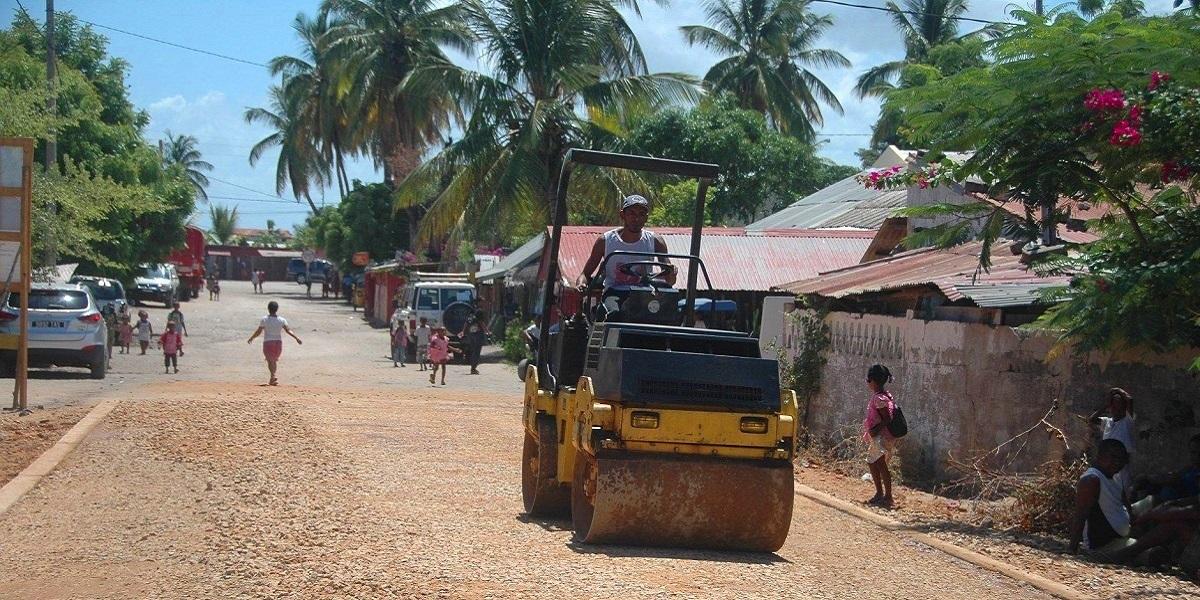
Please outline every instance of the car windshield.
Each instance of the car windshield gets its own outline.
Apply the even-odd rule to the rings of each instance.
[[[159,278],[166,279],[170,278],[168,269],[162,265],[149,265],[144,267],[142,276],[146,278]]]
[[[88,304],[87,292],[75,290],[33,289],[30,294],[29,308],[47,310],[77,310],[87,308]],[[8,307],[16,309],[20,308],[20,294],[15,292],[8,296]]]
[[[94,297],[98,300],[113,300],[120,299],[122,296],[118,287],[107,281],[89,280],[85,280],[78,282],[90,289]]]
[[[474,296],[474,289],[443,289],[441,292],[442,308],[456,302],[470,302]]]

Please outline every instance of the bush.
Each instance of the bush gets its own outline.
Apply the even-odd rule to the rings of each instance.
[[[513,320],[507,326],[502,343],[503,356],[508,362],[516,363],[527,358],[531,358],[528,354],[527,348],[522,333],[525,327],[520,320]]]

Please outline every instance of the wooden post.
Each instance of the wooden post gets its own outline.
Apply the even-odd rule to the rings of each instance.
[[[19,329],[14,377],[13,409],[26,411],[28,404],[27,375],[28,369],[28,307],[31,276],[31,199],[34,140],[27,138],[0,138],[0,245],[8,247],[16,246],[16,255],[14,259],[20,268],[16,290],[11,289],[11,280],[5,282],[5,288],[20,293]],[[15,199],[18,203],[19,215],[13,215],[11,203]],[[5,273],[7,280],[12,268]]]

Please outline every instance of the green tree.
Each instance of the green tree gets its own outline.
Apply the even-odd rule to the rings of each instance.
[[[301,13],[296,16],[292,26],[299,38],[303,51],[301,56],[282,55],[270,60],[271,75],[279,76],[284,94],[289,98],[287,105],[295,107],[300,127],[292,130],[293,134],[313,140],[313,144],[319,151],[321,161],[331,166],[332,174],[337,183],[340,197],[344,197],[350,190],[350,182],[345,171],[345,156],[359,154],[355,138],[360,129],[353,126],[359,120],[350,118],[351,88],[344,84],[348,81],[343,67],[330,50],[331,16],[323,10],[313,19]],[[321,185],[327,183],[322,173],[318,180]]]
[[[0,102],[0,122],[6,135],[19,134],[44,140],[54,134],[60,151],[57,170],[35,169],[33,232],[35,256],[42,257],[41,247],[52,232],[63,261],[80,262],[80,273],[99,272],[118,277],[131,276],[138,263],[158,261],[183,240],[183,225],[195,206],[195,193],[181,170],[165,169],[156,151],[141,138],[149,117],[129,102],[124,77],[128,66],[122,59],[107,56],[107,40],[66,13],[57,13],[56,48],[60,59],[56,114],[49,114],[37,98],[46,99],[44,67],[45,39],[40,23],[18,9],[9,30],[0,31],[0,98],[13,98],[16,102]],[[51,203],[57,208],[57,218],[49,219]],[[44,155],[39,150],[35,155],[39,165]]]
[[[630,141],[639,151],[656,156],[715,163],[722,169],[709,194],[709,224],[720,225],[744,224],[776,211],[812,192],[856,172],[854,168],[840,168],[816,156],[813,146],[769,129],[764,117],[755,111],[739,108],[736,98],[726,94],[710,98],[691,110],[674,109],[662,111],[634,122]],[[686,215],[686,220],[670,219],[681,224],[690,224],[693,218],[687,208],[680,208]],[[671,188],[677,196],[682,188]],[[687,206],[691,207],[693,200],[686,200]]]
[[[466,53],[473,49],[473,36],[468,28],[462,4],[453,3],[443,6],[433,0],[324,0],[321,8],[340,19],[328,34],[330,51],[352,90],[351,111],[358,143],[368,150],[384,173],[384,183],[393,186],[406,177],[416,168],[429,145],[440,141],[452,118],[461,119],[459,98],[446,88],[409,86],[405,83],[418,65],[430,63],[449,64],[444,48]],[[414,233],[425,208],[422,201],[403,206]]]
[[[356,180],[351,191],[338,205],[326,207],[319,212],[309,216],[297,233],[297,237],[304,237],[309,247],[323,247],[329,259],[344,268],[348,268],[353,254],[357,252],[368,252],[373,259],[390,259],[397,249],[409,248],[408,225],[404,213],[394,213],[392,205],[392,192],[386,184],[364,184]]]
[[[407,79],[407,88],[455,97],[470,115],[461,137],[412,172],[398,187],[396,206],[401,209],[423,204],[433,191],[435,198],[421,224],[421,238],[425,241],[459,228],[467,238],[492,243],[528,223],[547,223],[564,154],[570,148],[627,149],[622,122],[632,112],[650,106],[692,101],[699,97],[695,80],[683,74],[649,74],[641,47],[619,8],[637,9],[636,2],[600,0],[465,0],[462,14],[492,68],[487,74],[473,71],[431,56]],[[638,179],[627,172],[578,169],[572,181],[575,199],[583,198],[614,216],[621,192],[640,188]]]
[[[166,167],[177,166],[183,170],[187,178],[192,184],[199,199],[204,202],[208,201],[206,188],[210,183],[205,173],[213,170],[213,165],[202,158],[202,154],[198,149],[198,140],[192,135],[182,135],[174,136],[167,129],[166,138],[163,142],[163,154],[162,159]]]
[[[733,93],[741,106],[767,116],[771,124],[781,131],[809,140],[814,137],[816,127],[824,124],[820,104],[824,103],[840,114],[844,112],[835,94],[808,67],[850,67],[850,62],[836,50],[815,47],[821,36],[834,24],[831,15],[814,15],[809,9],[810,0],[708,0],[705,4],[708,21],[712,26],[694,25],[680,27],[689,45],[700,45],[726,57],[707,71],[704,82],[712,91]]]
[[[896,27],[904,38],[905,56],[902,60],[892,61],[870,68],[859,77],[855,90],[860,98],[884,95],[896,87],[895,82],[906,66],[925,62],[933,48],[960,40],[958,18],[968,10],[967,0],[902,0],[903,8],[895,2],[890,0],[885,5]]]
[[[968,161],[933,175],[927,171],[910,175],[937,183],[976,177],[990,185],[993,196],[1021,203],[1030,211],[1067,204],[1064,200],[1107,204],[1113,211],[1094,225],[1103,239],[1082,248],[1076,258],[1053,261],[1049,266],[1075,275],[1073,287],[1059,291],[1059,304],[1042,324],[1065,330],[1063,341],[1086,348],[1144,345],[1157,350],[1200,345],[1200,252],[1197,248],[1200,217],[1196,192],[1200,170],[1200,74],[1193,65],[1200,48],[1200,30],[1193,15],[1130,19],[1110,10],[1089,21],[1071,13],[1042,16],[1018,11],[1022,24],[1008,31],[993,47],[997,63],[894,93],[888,98],[904,107],[907,123],[917,140],[935,148],[967,146],[978,149]],[[1051,224],[1067,215],[1053,211]]]
[[[211,225],[209,233],[209,238],[221,245],[228,245],[233,241],[238,222],[238,208],[235,206],[231,208],[224,206],[210,205],[209,209]]]
[[[330,165],[324,159],[315,139],[306,135],[307,125],[304,119],[302,99],[287,94],[284,88],[272,85],[269,93],[271,105],[269,109],[257,107],[247,109],[243,115],[247,123],[267,125],[273,131],[253,146],[249,156],[249,163],[254,166],[266,151],[276,147],[280,148],[276,163],[276,193],[281,194],[290,186],[294,197],[305,199],[314,213],[319,211],[311,196],[311,183],[323,188],[331,177]]]

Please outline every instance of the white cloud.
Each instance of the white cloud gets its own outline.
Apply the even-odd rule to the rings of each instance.
[[[186,99],[181,95],[176,94],[159,100],[150,104],[148,109],[152,112],[170,111],[179,112],[187,105]]]

